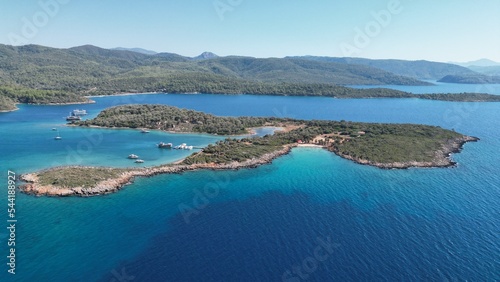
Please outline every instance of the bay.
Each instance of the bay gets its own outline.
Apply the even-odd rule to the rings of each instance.
[[[280,97],[276,96],[151,94],[94,98],[97,103],[88,105],[50,106],[21,105],[19,111],[0,114],[0,156],[0,171],[12,170],[19,173],[66,164],[127,166],[132,165],[125,157],[131,153],[145,156],[148,165],[177,160],[192,152],[159,150],[153,145],[159,141],[202,145],[215,142],[222,136],[154,132],[142,134],[135,130],[65,128],[63,116],[77,107],[87,109],[90,118],[109,106],[134,103],[166,104],[226,116],[244,115],[382,122],[431,124],[479,137],[480,142],[467,144],[462,152],[454,156],[458,167],[442,169],[383,170],[353,163],[320,149],[300,148],[268,165],[236,171],[200,171],[138,179],[117,194],[88,198],[47,198],[17,194],[17,272],[14,281],[117,281],[133,277],[135,281],[197,281],[212,280],[267,281],[280,280],[290,271],[289,277],[299,277],[298,270],[311,281],[348,280],[460,280],[483,281],[499,278],[500,176],[498,150],[500,143],[499,103],[462,103],[405,99],[336,99],[321,97]],[[321,240],[333,242],[332,251],[323,261],[309,259]],[[0,195],[0,217],[6,219],[7,196],[6,191]],[[57,127],[63,139],[55,142],[52,127]],[[7,245],[0,248],[3,258],[8,255]],[[3,227],[0,236],[5,239],[9,235]],[[0,277],[10,278],[3,263],[5,269]],[[2,173],[1,183],[6,183],[6,173]]]

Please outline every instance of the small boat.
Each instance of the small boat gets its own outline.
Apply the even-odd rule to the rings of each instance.
[[[57,128],[52,128],[52,131],[57,131]]]
[[[159,147],[157,148],[162,148],[171,149],[173,145],[172,143],[166,143],[160,142],[157,146]]]
[[[138,159],[134,162],[137,163],[144,163],[144,160],[140,159]]]
[[[75,116],[87,115],[87,114],[86,110],[80,110],[76,109],[72,111],[72,115]]]
[[[141,133],[150,133],[150,131],[148,130],[143,129],[142,128]]]
[[[81,120],[81,117],[77,115],[75,115],[72,113],[70,113],[70,115],[66,117],[66,120],[69,121],[76,121]]]
[[[57,135],[54,139],[56,140],[60,140],[63,138],[59,135],[59,131]]]
[[[131,154],[127,157],[130,159],[137,159],[140,157],[134,154]]]
[[[186,146],[185,149],[190,150],[194,149],[193,148],[193,146]]]

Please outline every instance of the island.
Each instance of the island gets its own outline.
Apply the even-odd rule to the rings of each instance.
[[[433,62],[387,61],[365,61],[351,58],[347,61],[330,58],[298,57],[274,58],[257,58],[237,56],[198,58],[185,57],[175,54],[162,54],[148,55],[122,50],[110,50],[88,45],[66,49],[59,49],[36,45],[12,46],[0,44],[0,65],[3,69],[0,73],[0,112],[16,110],[17,103],[41,104],[90,103],[90,96],[113,95],[127,93],[191,93],[218,94],[278,95],[287,96],[317,96],[337,98],[412,98],[464,102],[500,102],[500,96],[485,93],[435,94],[416,94],[387,88],[356,89],[345,85],[432,85],[415,77],[430,79],[442,77],[446,74],[455,76],[442,79],[464,83],[463,75],[476,75],[472,83],[489,82],[482,76],[468,69],[452,65]]]
[[[269,163],[274,159],[288,153],[293,147],[308,146],[321,147],[341,157],[360,164],[373,166],[384,169],[400,169],[414,167],[452,167],[456,163],[450,159],[451,154],[461,151],[464,143],[480,139],[435,126],[412,124],[367,123],[344,121],[308,120],[268,117],[222,117],[191,110],[162,105],[125,105],[105,109],[94,119],[75,122],[71,126],[117,128],[139,128],[181,133],[194,132],[223,135],[228,137],[212,144],[176,163],[144,168],[115,168],[74,166],[53,168],[20,176],[26,183],[20,187],[22,192],[38,195],[61,196],[90,196],[111,193],[132,182],[135,177],[146,177],[166,173],[180,173],[185,171],[202,169],[223,170],[229,169],[250,168]],[[263,136],[248,136],[252,129],[264,126],[279,127],[283,130]]]

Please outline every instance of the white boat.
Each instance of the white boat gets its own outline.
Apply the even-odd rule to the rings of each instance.
[[[183,144],[173,147],[176,149],[192,150],[193,148],[193,146],[189,146],[185,143],[181,143]]]
[[[87,115],[87,114],[86,110],[80,110],[76,109],[72,111],[72,115],[77,116],[83,115]]]
[[[137,159],[140,157],[134,154],[131,154],[127,157],[130,159]]]
[[[140,159],[138,159],[134,162],[137,163],[144,163],[144,160]]]
[[[141,133],[150,133],[150,131],[143,129],[142,128]]]
[[[63,138],[59,135],[59,131],[57,135],[54,139],[56,140],[60,140]]]

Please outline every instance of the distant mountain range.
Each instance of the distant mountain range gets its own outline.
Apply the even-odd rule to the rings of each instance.
[[[428,83],[413,78],[402,76],[369,66],[330,62],[317,61],[299,58],[272,58],[262,59],[250,57],[219,57],[214,54],[206,52],[194,58],[171,53],[160,53],[149,55],[137,51],[103,49],[92,45],[87,45],[65,49],[60,49],[34,45],[15,47],[0,44],[0,82],[17,84],[34,88],[58,89],[71,88],[87,89],[100,85],[115,84],[122,80],[124,86],[140,79],[149,83],[151,88],[172,75],[187,74],[201,76],[214,75],[230,79],[238,79],[247,81],[305,83],[320,83],[346,85],[350,84],[381,85],[387,84],[410,85],[424,85]]]
[[[203,60],[216,58],[220,57],[215,54],[210,52],[204,52],[198,56],[193,58],[193,59],[198,60]]]
[[[478,75],[450,75],[446,76],[439,80],[439,82],[451,83],[468,84],[500,84],[500,76],[496,76],[488,75],[476,74]]]
[[[339,97],[414,97],[410,93],[387,89],[372,89],[361,91],[340,85],[430,85],[421,79],[438,79],[443,82],[468,83],[498,83],[499,77],[483,75],[466,68],[456,65],[424,61],[376,60],[353,58],[306,57],[260,58],[235,56],[221,57],[207,51],[196,57],[187,57],[172,53],[153,53],[147,50],[135,48],[128,50],[105,49],[90,45],[62,49],[33,45],[15,47],[0,44],[0,110],[12,110],[16,103],[57,103],[80,102],[85,100],[84,96],[120,93],[133,93],[150,92],[236,94],[247,93],[267,95],[307,95]],[[480,100],[493,99],[490,97],[462,96],[457,99]],[[444,95],[443,97],[428,97],[447,100],[458,98]]]
[[[476,66],[477,67],[485,67],[496,66],[500,66],[500,63],[487,59],[483,58],[475,61],[465,62],[452,62],[450,63],[466,67]]]
[[[300,58],[317,61],[342,63],[345,64],[361,65],[368,66],[384,70],[393,73],[404,76],[412,77],[417,79],[426,80],[438,80],[448,75],[478,75],[473,71],[464,67],[446,63],[434,62],[421,60],[417,61],[413,61],[389,59],[380,60],[360,58],[340,57],[326,57],[305,56],[301,57],[293,57],[296,58]]]
[[[128,51],[135,52],[148,55],[153,55],[157,54],[157,52],[140,48],[130,48],[116,47],[109,50],[113,50]]]
[[[153,51],[140,48],[129,48],[118,47],[109,49],[110,50],[127,51],[134,52],[142,54],[151,55],[158,55],[164,57],[178,57],[188,58],[190,57],[186,57],[173,53],[160,53]],[[210,59],[219,57],[215,54],[210,52],[204,52],[196,57],[192,57],[191,59],[198,60]]]
[[[86,45],[67,49],[60,49],[34,45],[16,47],[0,44],[0,84],[26,87],[36,89],[83,91],[90,89],[108,89],[115,92],[154,89],[164,84],[169,78],[182,76],[184,82],[186,77],[196,77],[200,82],[236,80],[240,82],[286,83],[346,85],[425,85],[430,84],[421,80],[439,80],[443,82],[468,83],[498,83],[498,77],[480,74],[464,67],[451,64],[425,61],[383,60],[375,60],[356,58],[317,57],[311,56],[276,58],[260,58],[233,56],[221,57],[209,52],[205,52],[195,57],[187,57],[172,53],[159,53],[139,48],[128,49],[124,48],[106,49],[90,45]]]

